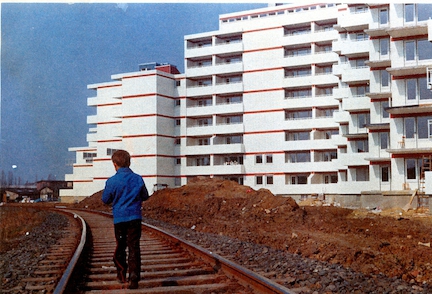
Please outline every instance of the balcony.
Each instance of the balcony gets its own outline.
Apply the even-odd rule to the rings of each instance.
[[[214,127],[214,133],[217,134],[229,134],[240,133],[244,133],[244,124],[242,123],[234,123],[232,124],[219,124],[215,126]]]
[[[341,55],[344,55],[349,58],[353,58],[360,57],[365,55],[365,53],[369,53],[369,45],[370,41],[368,40],[365,40],[361,41],[347,41],[341,42]]]
[[[336,76],[341,77],[343,73],[345,73],[350,67],[350,66],[348,62],[343,62],[345,63],[335,64],[333,66],[333,74]]]
[[[226,42],[222,43],[218,43],[215,47],[214,45],[212,49],[213,49],[212,53],[215,54],[222,54],[236,52],[241,52],[245,49],[244,48],[242,40],[237,40],[235,41]]]
[[[347,31],[359,31],[363,30],[368,29],[370,23],[374,23],[373,22],[372,16],[368,9],[366,10],[361,13],[354,13],[347,11],[344,12],[338,19],[338,24],[334,26],[338,30],[342,32]]]
[[[211,124],[210,126],[195,126],[187,127],[186,132],[187,136],[201,136],[210,135],[210,136],[214,134],[214,128]]]
[[[343,110],[350,112],[363,111],[370,110],[371,105],[370,100],[370,98],[366,96],[361,96],[359,97],[355,97],[345,98],[342,100],[342,104]]]
[[[335,111],[333,114],[333,118],[336,123],[348,123],[350,120],[350,116],[349,112],[345,111]]]
[[[244,144],[218,144],[214,145],[186,146],[184,149],[184,154],[187,155],[194,155],[217,154],[231,154],[244,153],[245,151]]]
[[[187,176],[210,175],[214,175],[237,174],[243,174],[245,173],[245,169],[244,165],[216,165],[212,166],[187,166],[182,169],[185,175]]]
[[[333,95],[327,95],[323,96],[319,96],[303,98],[286,98],[283,107],[292,109],[295,108],[310,108],[314,107],[327,106],[327,107],[333,105],[337,106],[337,102],[334,97]],[[292,106],[297,106],[295,107]]]
[[[283,123],[283,127],[284,129],[295,130],[300,130],[318,128],[333,128],[338,126],[335,123],[333,118],[321,118],[315,119],[309,118],[311,119],[303,119],[287,120]]]
[[[298,55],[289,55],[285,56],[284,60],[283,60],[281,65],[285,67],[292,67],[304,65],[308,65],[313,64],[316,57],[315,55],[309,54],[302,54]]]
[[[212,95],[214,91],[214,87],[210,84],[211,85],[192,86],[188,86],[186,89],[186,96],[203,96]]]
[[[87,124],[96,124],[121,123],[121,119],[120,118],[112,117],[113,116],[104,117],[100,115],[90,115],[88,116],[87,117]]]
[[[365,82],[370,80],[370,68],[366,66],[367,67],[351,68],[343,72],[342,77],[342,82],[344,82],[348,84],[356,83],[360,82],[365,81]]]
[[[234,72],[242,72],[243,70],[243,63],[240,61],[236,62],[228,63],[218,63],[214,66],[204,66],[188,67],[186,72],[188,77],[211,76],[211,75],[222,74],[226,74]]]
[[[244,88],[243,87],[243,82],[241,81],[237,82],[223,83],[217,83],[216,86],[213,87],[215,95],[216,94],[237,93],[242,92],[243,92]]]
[[[336,145],[332,139],[327,139],[329,140],[305,140],[289,141],[285,141],[285,143],[281,146],[283,146],[283,150],[289,151],[293,151],[297,150],[298,151],[307,149],[312,150],[328,150],[333,149],[337,146]]]
[[[338,156],[338,164],[344,166],[366,166],[370,163],[365,159],[370,157],[370,155],[367,151],[363,153],[340,153]]]

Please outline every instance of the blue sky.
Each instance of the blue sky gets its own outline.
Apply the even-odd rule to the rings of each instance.
[[[63,180],[65,174],[72,172],[72,168],[66,165],[67,160],[73,158],[74,154],[67,151],[69,147],[87,146],[86,139],[87,130],[86,116],[94,112],[86,106],[87,98],[96,95],[93,91],[87,90],[88,84],[110,81],[111,74],[137,71],[139,63],[152,62],[167,62],[175,65],[184,73],[184,35],[217,30],[219,14],[241,11],[266,6],[265,4],[253,3],[228,4],[224,3],[140,3],[132,4],[98,3],[94,4],[36,3],[2,3],[1,8],[1,88],[0,171],[13,172],[16,178],[20,177],[23,182],[47,179],[50,174],[58,180]]]

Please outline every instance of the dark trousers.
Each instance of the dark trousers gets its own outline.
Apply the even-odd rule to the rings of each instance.
[[[119,279],[126,282],[126,273],[129,268],[129,280],[134,281],[140,281],[141,261],[140,249],[141,227],[141,220],[134,220],[132,221],[114,224],[115,235],[117,244],[113,259],[116,266]],[[128,260],[126,263],[126,248],[128,248]]]

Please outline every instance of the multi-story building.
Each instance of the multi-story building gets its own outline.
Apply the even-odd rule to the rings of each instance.
[[[432,4],[352,4],[278,5],[260,9],[220,15],[219,30],[185,36],[185,73],[181,74],[172,66],[144,65],[141,71],[113,76],[111,82],[88,86],[98,91],[96,97],[89,98],[88,105],[97,108],[97,115],[88,117],[88,123],[93,125],[88,134],[89,147],[69,149],[77,154],[73,174],[66,176],[66,180],[74,181],[74,189],[63,191],[63,198],[88,196],[103,188],[104,181],[113,173],[109,157],[113,150],[121,148],[129,150],[133,156],[133,169],[144,177],[150,189],[159,185],[181,186],[191,177],[204,176],[227,178],[257,189],[266,188],[278,195],[290,195],[297,199],[307,195],[322,194],[350,205],[363,205],[362,198],[371,204],[400,199],[400,195],[411,195],[413,189],[422,189],[421,176],[432,152],[432,94],[428,88],[427,68],[432,62],[431,28]]]

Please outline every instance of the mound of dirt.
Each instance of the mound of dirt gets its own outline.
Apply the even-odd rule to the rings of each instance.
[[[177,188],[167,188],[156,192],[143,205],[143,216],[159,220],[199,231],[223,235],[268,246],[318,260],[339,264],[367,274],[377,274],[381,272],[391,277],[399,277],[407,281],[414,280],[418,282],[432,283],[432,253],[430,245],[432,237],[430,217],[417,218],[411,211],[409,215],[398,209],[383,215],[364,210],[358,211],[330,206],[299,206],[291,197],[276,197],[267,189],[254,190],[231,181],[198,177],[184,186]],[[101,191],[75,205],[76,207],[109,211],[110,207],[101,203]]]

